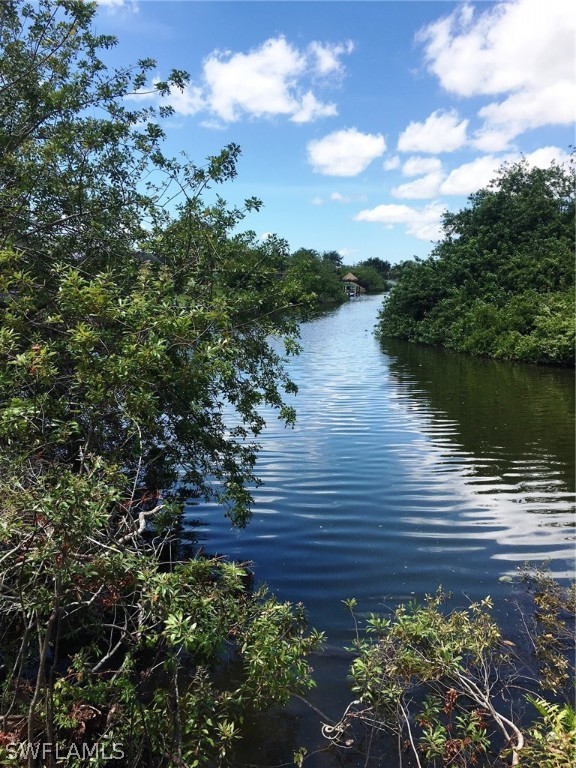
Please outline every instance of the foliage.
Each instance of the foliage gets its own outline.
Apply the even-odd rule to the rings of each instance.
[[[466,765],[485,752],[489,744],[486,720],[491,719],[497,723],[507,740],[514,739],[521,747],[521,737],[515,725],[493,707],[489,695],[497,673],[507,655],[498,627],[489,615],[490,599],[471,605],[469,610],[459,610],[446,614],[441,610],[447,596],[440,592],[427,598],[423,605],[398,606],[390,620],[373,615],[367,622],[366,631],[377,639],[358,641],[359,656],[352,664],[353,691],[359,695],[360,701],[377,714],[378,720],[406,738],[415,754],[421,753],[430,765],[438,759],[441,764]]]
[[[393,280],[399,280],[404,272],[411,267],[414,262],[411,258],[397,263],[391,266],[389,276]]]
[[[286,279],[295,280],[302,287],[303,295],[294,294],[293,301],[302,303],[304,298],[307,307],[311,307],[341,303],[346,299],[341,280],[339,266],[334,257],[335,252],[329,252],[322,254],[312,249],[301,248],[291,254],[286,267]]]
[[[570,365],[574,359],[574,169],[551,165],[548,169],[530,168],[525,160],[502,168],[498,177],[489,186],[469,197],[470,206],[458,212],[444,214],[444,238],[425,261],[417,260],[403,266],[400,280],[382,309],[379,327],[380,335],[453,348],[460,351],[525,362]]]
[[[319,637],[305,633],[302,611],[247,587],[246,569],[214,559],[182,559],[177,537],[182,498],[203,497],[221,500],[232,522],[243,526],[249,517],[258,434],[264,426],[259,406],[271,404],[289,424],[295,414],[283,404],[283,394],[296,389],[283,372],[281,355],[268,343],[271,335],[284,339],[287,354],[296,350],[296,324],[286,310],[303,290],[298,274],[283,275],[287,246],[276,237],[259,244],[253,233],[237,234],[242,218],[261,204],[251,197],[241,209],[229,209],[213,188],[234,178],[240,149],[232,143],[202,167],[164,155],[159,119],[171,110],[128,109],[130,94],[141,91],[155,62],[143,59],[136,68],[110,71],[98,55],[115,41],[91,32],[95,6],[80,0],[42,0],[34,4],[8,0],[0,7],[0,304],[0,474],[3,480],[0,519],[0,636],[2,640],[1,743],[122,744],[127,765],[205,764],[211,759],[222,759],[238,733],[244,709],[286,697],[290,689],[310,685],[304,657]],[[186,74],[178,71],[154,87],[162,93],[186,83]],[[213,673],[234,661],[244,671],[239,675]]]
[[[392,277],[392,272],[393,268],[387,260],[383,260],[377,257],[372,257],[361,262],[354,268],[363,267],[369,267],[377,271],[384,280],[386,280]]]
[[[361,636],[353,599],[346,601],[356,624],[355,658],[350,669],[356,700],[350,704],[339,724],[325,728],[325,734],[335,745],[346,747],[355,742],[354,725],[362,722],[371,734],[368,742],[373,744],[379,731],[396,734],[398,743],[418,766],[461,766],[494,764],[491,755],[500,753],[497,765],[510,754],[513,766],[567,768],[572,764],[576,746],[576,716],[570,703],[556,703],[541,696],[545,690],[548,696],[566,695],[571,702],[574,694],[574,585],[564,589],[544,572],[526,572],[535,600],[534,628],[528,623],[525,612],[522,617],[538,668],[535,672],[530,659],[521,653],[516,643],[506,640],[491,613],[492,603],[489,597],[464,609],[446,610],[447,596],[440,590],[420,603],[399,606],[388,616],[371,615]],[[526,698],[541,716],[531,723],[522,715]],[[541,695],[534,695],[536,681]],[[518,690],[528,695],[518,698]]]
[[[528,633],[536,665],[534,675],[540,682],[541,688],[559,697],[563,696],[568,701],[573,701],[575,690],[575,668],[576,660],[574,656],[576,598],[576,583],[572,583],[567,587],[562,586],[550,576],[546,569],[538,569],[524,568],[521,575],[529,590],[535,608],[527,622]]]
[[[351,269],[353,273],[358,279],[360,285],[367,293],[376,293],[385,291],[387,287],[387,282],[378,270],[371,266],[364,264],[356,264]]]
[[[567,768],[574,765],[576,761],[576,713],[573,707],[568,703],[558,704],[551,703],[539,697],[529,696],[528,699],[537,711],[540,717],[532,726],[529,731],[529,738],[522,754],[521,765],[525,768]]]
[[[333,251],[326,251],[322,253],[321,257],[323,261],[329,261],[337,270],[343,266],[343,258],[338,251],[331,250]]]

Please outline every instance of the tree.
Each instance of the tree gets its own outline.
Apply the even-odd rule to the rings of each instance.
[[[469,197],[469,206],[457,213],[444,215],[444,237],[428,259],[408,265],[382,311],[380,329],[382,335],[447,346],[461,351],[529,362],[568,365],[574,361],[573,287],[574,283],[574,169],[552,165],[548,169],[530,168],[525,160],[503,168],[492,184]]]
[[[387,285],[386,281],[378,271],[374,267],[368,266],[364,263],[352,266],[353,274],[357,277],[360,286],[368,292],[383,292],[386,288]]]
[[[246,707],[284,699],[291,689],[310,684],[304,656],[318,640],[306,632],[302,611],[248,588],[246,568],[217,559],[183,559],[177,535],[184,497],[218,498],[234,524],[244,525],[249,517],[258,435],[264,426],[259,406],[271,404],[289,424],[295,416],[282,397],[295,389],[282,369],[282,357],[269,345],[270,334],[284,339],[287,353],[296,349],[294,320],[284,311],[298,287],[295,277],[281,279],[286,245],[276,237],[260,245],[252,234],[231,234],[248,211],[259,209],[259,201],[251,197],[242,209],[230,209],[210,188],[234,179],[240,149],[232,143],[202,167],[167,157],[162,150],[163,131],[157,121],[171,110],[128,109],[126,96],[142,89],[155,62],[143,59],[135,68],[110,71],[98,56],[116,41],[90,30],[96,6],[79,0],[41,0],[36,5],[9,0],[0,7],[0,431],[0,474],[2,478],[0,616],[3,656],[0,714],[4,716],[3,759],[20,759],[5,744],[122,745],[126,765],[201,764],[226,755]],[[226,662],[244,668],[240,680],[219,688],[210,673],[214,666]],[[187,75],[175,70],[167,81],[154,86],[161,94],[184,85]],[[81,764],[78,754],[68,753],[68,765]]]
[[[322,253],[322,259],[329,262],[338,269],[342,267],[343,263],[343,259],[340,253],[337,251],[331,250],[333,251],[326,251]]]
[[[332,259],[323,257],[316,251],[312,249],[301,248],[293,252],[289,260],[286,276],[290,279],[295,278],[296,282],[300,287],[300,295],[294,293],[294,300],[303,300],[306,305],[313,308],[326,304],[342,303],[345,299],[345,294],[342,286],[340,274]]]
[[[391,266],[389,262],[381,259],[377,257],[372,257],[361,262],[358,266],[370,267],[377,271],[384,280],[390,279],[391,275]]]

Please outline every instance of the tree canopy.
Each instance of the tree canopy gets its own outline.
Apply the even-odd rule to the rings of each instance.
[[[548,169],[532,168],[524,161],[503,167],[493,183],[469,197],[469,206],[456,213],[445,213],[443,223],[444,237],[428,259],[405,264],[400,280],[382,310],[379,328],[381,336],[397,337],[503,359],[569,365],[574,359],[573,289],[574,283],[574,169],[553,164]]]
[[[214,188],[234,179],[240,150],[232,143],[201,165],[165,156],[160,121],[170,109],[129,108],[129,95],[142,89],[155,62],[144,59],[133,68],[110,70],[101,57],[116,41],[91,31],[95,5],[80,0],[5,1],[0,7],[0,420],[1,527],[0,634],[3,648],[0,708],[14,743],[55,742],[123,743],[127,765],[197,764],[222,755],[236,735],[244,707],[286,697],[290,689],[308,684],[304,655],[317,640],[305,634],[302,612],[248,588],[245,568],[208,558],[185,560],[177,543],[182,498],[218,498],[233,523],[244,525],[249,516],[258,435],[264,426],[259,406],[270,404],[288,424],[294,417],[282,397],[296,388],[284,373],[281,354],[269,342],[271,335],[284,340],[286,353],[296,351],[295,319],[284,310],[303,289],[296,275],[282,276],[286,245],[276,237],[258,243],[253,233],[238,234],[238,224],[261,203],[252,197],[240,208],[229,208]],[[214,665],[234,658],[243,670],[242,681],[221,690],[209,674]],[[186,73],[176,71],[154,87],[163,93],[186,83]]]

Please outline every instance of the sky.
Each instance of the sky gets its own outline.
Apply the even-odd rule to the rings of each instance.
[[[232,205],[254,196],[263,201],[263,208],[242,221],[262,239],[273,233],[288,241],[291,251],[301,248],[339,252],[348,266],[376,256],[394,263],[417,256],[425,259],[441,236],[441,213],[463,209],[470,194],[487,185],[502,165],[524,156],[531,165],[546,167],[553,161],[567,163],[571,145],[575,144],[576,101],[575,48],[576,17],[571,0],[512,0],[505,2],[439,2],[435,0],[293,0],[289,2],[270,0],[100,0],[95,30],[118,36],[118,45],[103,57],[112,66],[126,65],[144,57],[156,59],[153,79],[165,79],[172,68],[185,69],[191,77],[187,87],[156,103],[169,103],[175,112],[164,125],[169,154],[185,151],[197,166],[231,142],[241,146],[237,178],[218,192]]]

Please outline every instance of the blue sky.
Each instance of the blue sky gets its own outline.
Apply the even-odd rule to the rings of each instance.
[[[339,251],[349,265],[374,256],[394,262],[429,254],[440,233],[441,212],[462,209],[468,195],[487,184],[504,161],[514,161],[523,153],[533,165],[546,166],[554,159],[564,163],[575,140],[576,94],[574,55],[576,17],[570,0],[511,0],[507,2],[437,2],[433,0],[295,1],[100,0],[96,30],[117,35],[120,44],[105,57],[111,65],[127,64],[148,56],[157,61],[156,77],[164,79],[172,68],[186,69],[191,78],[187,89],[168,98],[175,111],[165,126],[172,155],[184,149],[197,165],[232,141],[242,148],[237,179],[220,192],[231,204],[256,195],[265,206],[243,222],[261,238],[272,232],[288,241],[292,250],[302,247]]]

